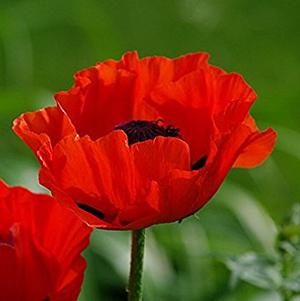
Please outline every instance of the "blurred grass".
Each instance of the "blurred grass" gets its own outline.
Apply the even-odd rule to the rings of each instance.
[[[220,260],[226,255],[237,254],[251,250],[267,252],[276,229],[273,220],[279,221],[292,203],[299,201],[300,139],[299,97],[300,59],[299,16],[300,2],[296,1],[183,0],[146,1],[130,0],[43,1],[33,0],[0,0],[0,176],[11,184],[22,184],[40,191],[36,177],[37,165],[31,153],[10,130],[12,120],[22,112],[34,110],[52,102],[51,93],[71,86],[73,72],[107,58],[119,58],[126,50],[138,50],[141,56],[159,54],[173,57],[192,51],[208,51],[211,55],[211,62],[228,70],[240,72],[256,90],[259,98],[252,111],[260,126],[274,126],[279,132],[278,146],[271,159],[262,166],[252,170],[234,170],[213,201],[194,217],[190,217],[180,224],[158,225],[148,230],[149,236],[147,243],[145,300],[196,300],[230,301],[237,300],[276,300],[272,293],[268,294],[242,283],[234,291],[230,290],[228,282],[229,274]],[[86,254],[89,265],[80,301],[109,300],[124,300],[124,289],[127,279],[129,240],[129,233],[96,231],[93,236],[92,243]]]

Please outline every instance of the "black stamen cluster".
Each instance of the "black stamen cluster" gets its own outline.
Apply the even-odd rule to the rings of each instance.
[[[153,139],[158,136],[169,137],[179,137],[180,139],[179,129],[172,126],[173,125],[164,126],[160,125],[161,120],[154,121],[138,120],[135,120],[128,122],[118,126],[114,129],[122,130],[127,134],[128,140],[129,145],[140,142]]]

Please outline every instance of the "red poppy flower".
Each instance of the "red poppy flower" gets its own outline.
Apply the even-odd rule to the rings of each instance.
[[[50,196],[34,194],[20,187],[10,188],[0,181],[0,296],[0,300],[23,301],[68,301],[77,300],[83,278],[83,274],[86,266],[85,261],[79,254],[87,246],[90,229],[77,218],[71,211],[64,208]]]
[[[66,203],[84,220],[89,224],[108,229],[138,229],[157,223],[176,221],[192,214],[198,210],[213,196],[232,167],[251,168],[263,162],[271,154],[277,134],[271,129],[260,133],[248,111],[255,100],[256,94],[240,75],[233,73],[229,74],[221,69],[208,64],[208,55],[204,53],[191,54],[174,59],[156,56],[139,59],[137,53],[131,52],[124,55],[120,61],[109,60],[77,73],[74,86],[70,90],[54,95],[58,106],[43,109],[37,112],[24,114],[14,122],[14,130],[34,151],[41,163],[40,182],[47,187],[61,200]]]

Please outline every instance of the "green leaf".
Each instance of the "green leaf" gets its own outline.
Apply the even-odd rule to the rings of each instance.
[[[232,273],[231,284],[235,285],[239,279],[260,288],[272,290],[276,290],[280,286],[281,282],[281,278],[279,270],[275,262],[270,258],[265,256],[261,256],[254,253],[247,253],[238,257],[232,258],[226,261],[226,266],[230,269]]]
[[[298,273],[291,276],[284,280],[283,285],[283,287],[289,291],[293,292],[294,293],[300,293],[300,274],[298,271]]]

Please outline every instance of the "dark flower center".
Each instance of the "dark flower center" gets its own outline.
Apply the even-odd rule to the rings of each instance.
[[[123,130],[126,134],[128,138],[128,144],[131,145],[138,142],[142,142],[147,140],[151,140],[158,136],[169,137],[177,137],[175,138],[183,139],[179,133],[181,130],[171,125],[163,126],[162,124],[162,120],[151,121],[141,120],[133,120],[128,122],[121,124],[115,127],[115,130]],[[102,220],[104,220],[107,218],[106,214],[100,211],[94,207],[81,202],[77,202],[77,206],[81,209],[89,213]],[[198,170],[204,167],[207,160],[207,156],[202,156],[201,158],[192,164],[191,169],[194,170]]]
[[[161,125],[162,120],[153,121],[139,120],[135,120],[116,126],[115,129],[123,130],[127,134],[128,140],[129,145],[140,142],[153,139],[158,136],[169,137],[175,137],[180,138],[180,133],[179,135],[180,130],[171,125],[165,126]]]
[[[153,139],[158,136],[169,137],[176,137],[182,139],[181,135],[179,133],[180,129],[176,128],[172,125],[165,126],[161,125],[162,121],[160,119],[155,121],[139,120],[133,120],[114,127],[118,130],[122,130],[127,134],[129,146],[135,143]],[[191,169],[194,170],[198,170],[204,167],[207,160],[207,156],[204,156],[192,164]]]

